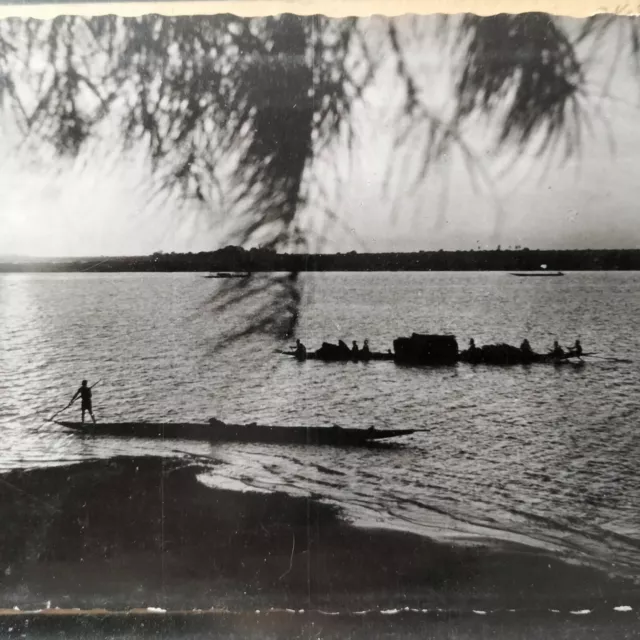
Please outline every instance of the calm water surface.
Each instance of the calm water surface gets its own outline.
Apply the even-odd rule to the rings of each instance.
[[[560,279],[518,279],[499,273],[320,274],[308,277],[300,334],[309,349],[325,341],[369,339],[373,350],[386,350],[400,334],[453,332],[463,345],[472,336],[478,344],[503,341],[518,344],[526,335],[535,349],[544,350],[557,338],[565,345],[580,337],[586,351],[599,353],[584,366],[472,367],[409,369],[385,362],[352,364],[298,363],[273,353],[277,345],[263,338],[214,354],[210,347],[222,330],[242,325],[240,313],[215,314],[206,302],[219,284],[195,274],[24,274],[0,275],[0,470],[35,467],[124,454],[197,454],[221,461],[202,476],[204,482],[223,487],[313,495],[338,503],[358,523],[411,530],[442,538],[512,539],[557,550],[572,559],[604,565],[611,571],[636,575],[640,569],[640,443],[636,433],[640,420],[640,339],[636,320],[640,316],[640,273],[576,273]],[[204,420],[215,415],[222,420],[292,425],[325,425],[427,428],[396,448],[355,451],[325,448],[167,443],[84,438],[61,431],[44,420],[67,403],[82,378],[104,379],[93,395],[98,420]]]

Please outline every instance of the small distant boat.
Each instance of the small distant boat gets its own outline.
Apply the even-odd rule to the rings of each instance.
[[[410,435],[417,431],[412,429],[378,430],[373,427],[366,429],[344,428],[338,426],[330,427],[306,427],[264,426],[255,424],[241,425],[228,424],[212,418],[208,423],[156,423],[138,422],[116,423],[85,423],[62,421],[53,421],[58,425],[91,436],[106,436],[128,438],[194,440],[208,442],[234,442],[276,444],[330,445],[339,446],[361,446],[380,440]]]
[[[538,271],[540,272],[515,273],[509,274],[518,277],[560,277],[565,275],[562,271],[554,272]]]
[[[208,278],[224,279],[232,278],[247,278],[251,275],[249,272],[245,273],[235,273],[221,272],[223,273],[210,274],[203,277]]]

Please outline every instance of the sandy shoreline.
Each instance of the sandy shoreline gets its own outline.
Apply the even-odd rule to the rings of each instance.
[[[612,612],[615,606],[630,605],[635,613],[640,590],[628,581],[610,578],[595,569],[569,565],[545,553],[513,545],[469,547],[440,543],[412,534],[383,530],[361,530],[341,520],[338,510],[312,500],[276,494],[240,493],[209,488],[197,481],[198,466],[182,461],[146,457],[91,461],[65,467],[8,473],[0,476],[0,507],[2,511],[0,535],[0,608],[30,610],[58,607],[118,611],[152,607],[173,611],[221,609],[239,613],[284,609],[352,614],[357,611],[402,608],[429,609],[472,614],[474,610],[570,611]]]

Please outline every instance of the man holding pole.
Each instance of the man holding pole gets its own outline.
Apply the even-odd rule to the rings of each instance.
[[[89,387],[86,380],[83,380],[81,387],[77,391],[71,400],[70,405],[80,396],[81,398],[82,424],[85,420],[85,410],[89,413],[94,424],[96,423],[96,421],[92,409],[92,387]]]

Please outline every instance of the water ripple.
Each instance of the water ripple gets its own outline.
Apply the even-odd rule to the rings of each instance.
[[[383,274],[324,274],[311,277],[314,292],[301,314],[301,335],[309,347],[327,340],[368,338],[375,349],[387,349],[397,335],[451,331],[462,341],[518,343],[526,335],[537,348],[581,338],[587,350],[599,352],[585,367],[490,368],[461,365],[447,370],[398,368],[389,363],[331,365],[274,358],[273,345],[262,340],[212,356],[207,346],[223,327],[239,323],[242,318],[202,310],[215,284],[192,274],[57,274],[0,276],[0,426],[3,434],[0,470],[62,464],[115,455],[197,455],[199,460],[212,460],[202,479],[217,486],[315,496],[344,506],[351,518],[364,524],[407,529],[445,538],[505,538],[561,550],[570,558],[602,564],[635,575],[640,568],[639,445],[635,432],[639,416],[640,346],[634,320],[640,315],[640,273],[585,273],[551,281],[524,282],[501,274],[425,273]],[[66,434],[44,420],[67,403],[82,378],[103,381],[94,393],[98,419],[203,420],[213,415],[228,421],[296,424],[425,428],[429,431],[394,449],[353,451],[291,447],[101,440]]]

